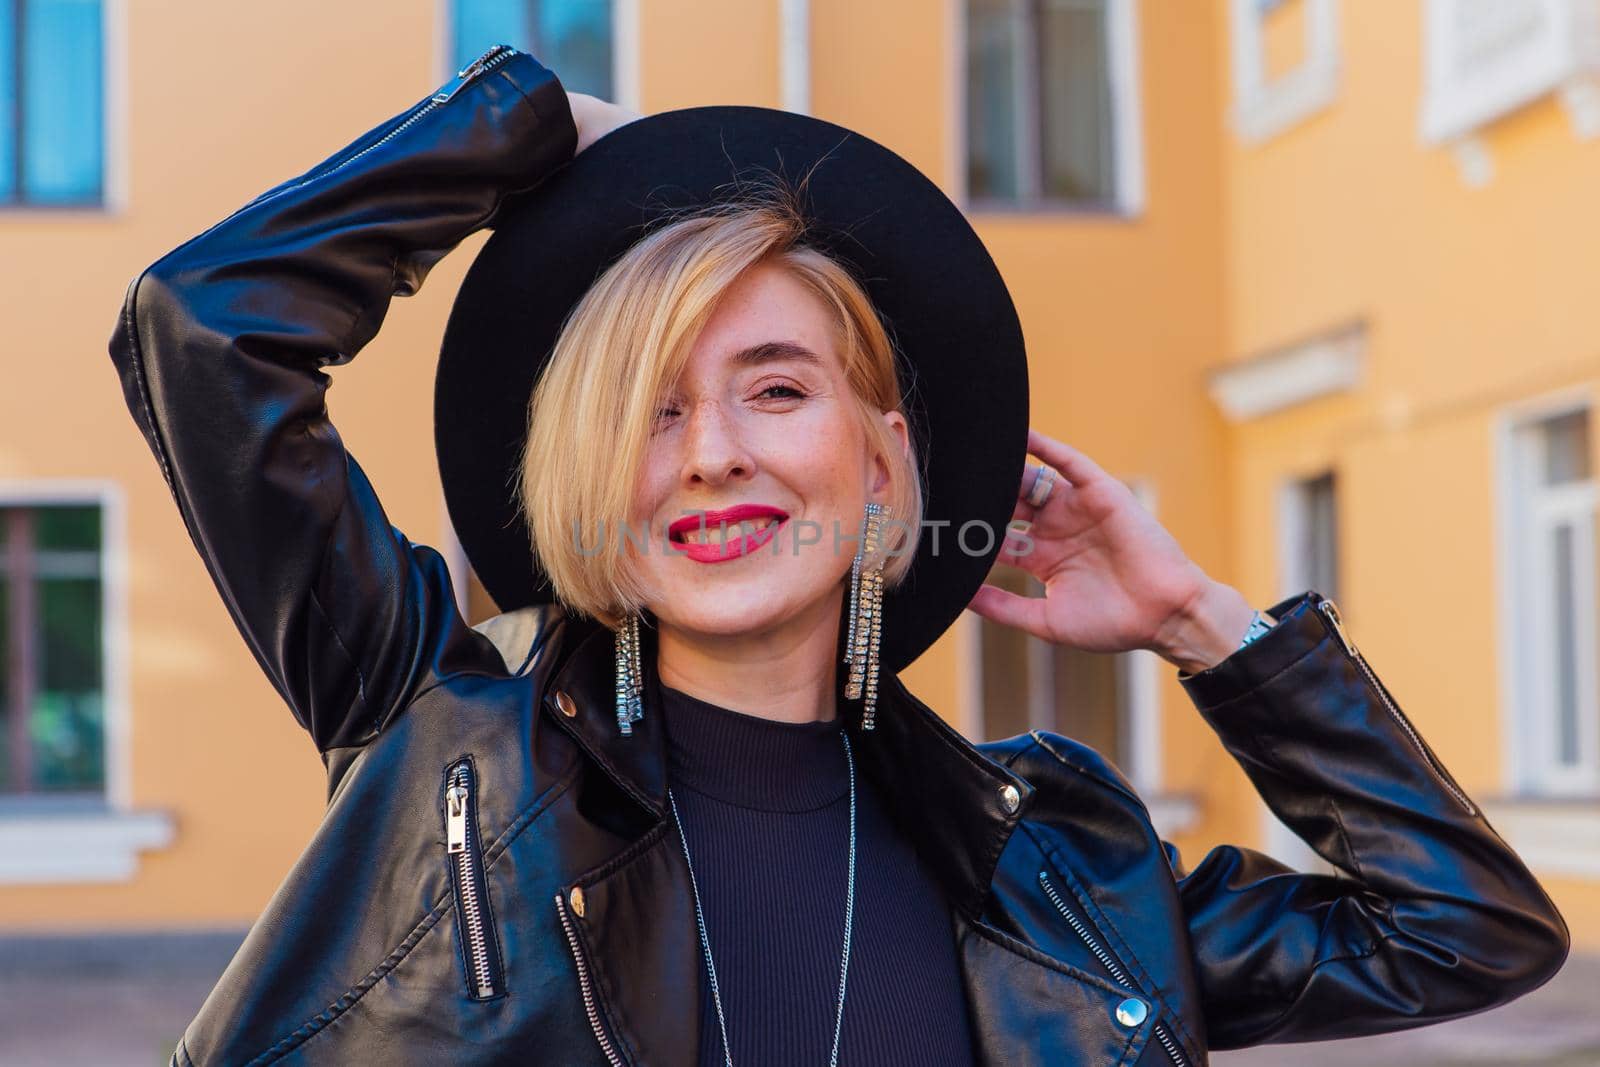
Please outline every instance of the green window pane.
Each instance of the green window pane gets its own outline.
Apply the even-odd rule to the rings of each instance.
[[[39,507],[35,512],[35,541],[37,549],[81,549],[98,551],[101,546],[101,508],[97,505]]]
[[[33,742],[34,786],[36,792],[103,788],[103,740],[101,584],[98,578],[40,579],[37,586],[40,630],[37,641],[39,690],[35,696],[30,733]]]

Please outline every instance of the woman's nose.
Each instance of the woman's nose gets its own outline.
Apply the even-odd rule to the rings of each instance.
[[[721,403],[710,401],[695,405],[689,414],[685,432],[684,481],[718,485],[731,478],[748,477],[753,469],[753,463],[736,420],[731,418]]]

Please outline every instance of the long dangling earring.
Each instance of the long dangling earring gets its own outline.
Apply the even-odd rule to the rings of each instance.
[[[632,734],[632,723],[642,718],[642,672],[640,664],[639,613],[630,612],[615,632],[616,693],[616,716],[619,729],[625,737]]]
[[[868,501],[865,511],[864,531],[852,564],[848,631],[844,661],[850,667],[844,694],[850,700],[864,698],[862,728],[866,730],[874,730],[879,666],[884,560],[877,556],[883,521],[889,510],[885,505]],[[873,558],[871,569],[863,569],[863,558]]]

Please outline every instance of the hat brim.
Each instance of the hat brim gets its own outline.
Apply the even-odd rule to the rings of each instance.
[[[964,215],[936,185],[900,156],[862,134],[813,117],[753,106],[708,106],[663,112],[630,122],[599,139],[531,191],[505,203],[458,292],[444,334],[435,385],[435,441],[448,512],[464,551],[487,592],[504,612],[553,599],[513,500],[530,396],[568,313],[597,277],[664,214],[724,198],[735,181],[769,171],[795,182],[808,174],[805,210],[812,223],[809,240],[849,266],[891,328],[906,413],[924,470],[924,528],[917,556],[903,583],[885,592],[880,657],[885,668],[897,673],[928,648],[961,613],[990,570],[1016,503],[1026,450],[1028,399],[1025,349],[1018,316],[999,271]]]

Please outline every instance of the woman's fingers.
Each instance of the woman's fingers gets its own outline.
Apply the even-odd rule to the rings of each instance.
[[[1073,485],[1080,487],[1096,479],[1109,476],[1084,453],[1031,427],[1028,434],[1028,453],[1040,457],[1059,472],[1060,476]],[[1024,477],[1023,495],[1031,487],[1033,474],[1030,467]]]
[[[1046,599],[1020,595],[989,584],[983,584],[968,604],[969,609],[986,618],[1005,625],[1016,627],[1044,639],[1049,639],[1046,627]]]

